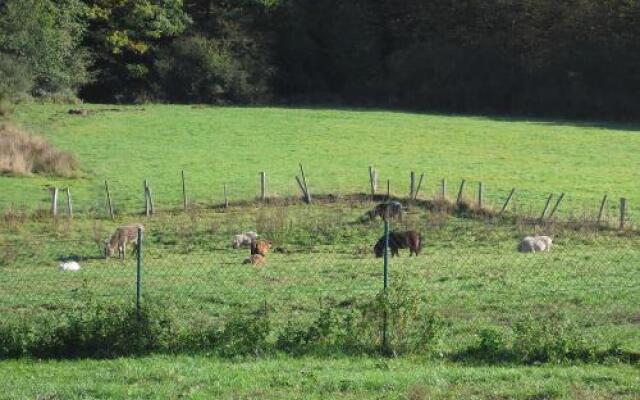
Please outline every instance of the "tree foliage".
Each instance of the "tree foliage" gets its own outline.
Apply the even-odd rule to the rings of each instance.
[[[464,112],[516,113],[625,118],[640,118],[640,2],[633,0],[404,0],[400,2],[387,0],[64,0],[0,0],[0,71],[23,70],[26,77],[33,75],[36,89],[47,91],[81,86],[81,97],[96,101],[132,101],[141,100],[254,102],[275,100],[289,102],[328,102]],[[94,57],[90,68],[94,81],[87,85],[86,62],[85,52]],[[20,87],[25,83],[15,79],[11,87]]]
[[[83,19],[86,8],[80,0],[61,0],[54,2],[50,0],[9,0],[0,6],[0,70],[5,81],[2,85],[5,97],[16,95],[23,91],[28,91],[36,95],[46,95],[76,89],[90,79],[86,67],[88,63],[88,52],[80,46],[85,28]]]

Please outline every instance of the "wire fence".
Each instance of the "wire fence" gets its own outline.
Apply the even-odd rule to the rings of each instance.
[[[269,223],[262,221],[264,236],[273,242],[263,266],[242,263],[250,256],[249,248],[232,248],[230,234],[249,225],[243,214],[225,214],[228,227],[223,223],[213,232],[195,228],[192,232],[175,225],[170,233],[165,225],[150,225],[145,228],[140,264],[129,248],[123,261],[116,258],[105,258],[100,243],[92,238],[58,238],[5,241],[0,246],[0,313],[3,318],[23,318],[32,314],[56,312],[90,298],[135,301],[139,286],[142,301],[160,301],[179,311],[180,318],[190,322],[223,321],[234,315],[252,312],[267,304],[277,324],[284,326],[292,320],[310,320],[325,306],[348,307],[373,299],[384,287],[383,259],[374,257],[372,247],[383,234],[381,222],[356,225],[331,219],[328,224],[339,226],[341,234],[316,224],[312,218],[301,228],[285,223],[278,229],[267,230]],[[511,228],[474,221],[451,222],[439,227],[420,221],[424,242],[420,256],[409,257],[408,250],[400,249],[400,256],[388,258],[389,285],[417,295],[461,330],[473,324],[507,324],[523,315],[542,315],[553,310],[567,312],[593,334],[612,336],[635,347],[640,345],[637,325],[640,320],[640,240],[639,236],[557,233],[550,252],[520,253],[516,251],[518,236]],[[82,268],[75,272],[60,270],[59,263],[75,260]],[[416,226],[406,221],[392,223],[391,230],[404,230]]]
[[[112,179],[104,182],[71,186],[71,208],[74,213],[101,218],[119,217],[144,214],[148,213],[172,213],[183,210],[195,210],[221,207],[226,203],[240,205],[250,202],[282,202],[299,200],[303,195],[295,180],[289,175],[268,176],[263,189],[258,173],[254,177],[240,176],[218,182],[204,182],[199,174],[192,178],[187,170],[185,181],[181,181],[181,174],[179,170],[172,179],[147,179],[134,183],[128,178]],[[444,198],[454,203],[460,198],[468,205],[496,213],[505,207],[505,214],[527,217],[554,218],[560,220],[580,220],[597,221],[604,225],[633,227],[638,225],[638,206],[640,199],[621,193],[605,195],[590,193],[576,194],[559,190],[547,193],[503,185],[438,178],[428,176],[418,186],[414,183],[413,196],[411,186],[405,176],[401,178],[394,174],[387,189],[387,180],[381,178],[376,187],[375,194],[380,197],[389,196],[408,203],[412,201],[436,203]],[[55,205],[52,188],[25,190],[0,199],[0,207],[6,219],[24,212],[40,217],[52,216],[54,207],[58,216],[62,217],[70,215],[66,183],[58,182],[60,188]],[[366,199],[371,193],[370,185],[363,177],[361,185],[335,183],[335,187],[331,187],[325,182],[312,182],[310,190],[322,201],[340,199]],[[152,205],[148,204],[145,183],[150,189],[149,193]]]

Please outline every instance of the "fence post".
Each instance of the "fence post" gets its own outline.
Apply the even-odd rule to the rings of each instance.
[[[105,180],[105,189],[107,197],[108,207],[108,209],[111,220],[114,220],[114,213],[112,203],[111,196],[107,180]]]
[[[142,264],[143,256],[142,258],[143,244],[143,228],[139,225],[137,232],[137,252],[136,275],[136,316],[139,321],[140,317],[140,309],[142,289]]]
[[[548,219],[551,219],[557,210],[559,206],[565,195],[565,193],[561,193],[561,194],[558,199],[551,211],[548,217]]]
[[[148,193],[148,183],[146,179],[144,181],[144,185],[143,190],[144,188],[145,207],[145,214],[147,217],[150,216],[150,203]]]
[[[603,214],[604,210],[607,200],[607,194],[605,194],[600,205],[600,206],[597,219],[597,224],[600,224]]]
[[[544,208],[540,217],[540,221],[543,221],[551,201],[553,197],[553,195],[554,194],[550,193],[545,204]]]
[[[149,205],[150,215],[154,215],[155,211],[153,199],[152,195],[152,191],[150,185],[147,185],[146,188],[147,196]]]
[[[388,179],[387,182],[387,200],[390,200],[390,179]]]
[[[420,176],[416,190],[414,194],[414,196],[413,200],[417,200],[417,199],[419,192],[420,192],[424,177],[424,173],[423,172]]]
[[[387,297],[388,281],[388,258],[389,236],[389,223],[387,218],[384,218],[384,238],[383,269],[383,285],[384,305],[383,316],[382,349],[382,354],[387,354],[388,350],[388,322],[387,307],[388,301]]]
[[[464,187],[465,186],[465,182],[464,178],[461,182],[457,197],[456,204],[458,204],[458,205],[462,203]]]
[[[53,217],[57,217],[57,208],[59,189],[56,187],[50,189],[52,194],[51,205],[51,212]]]
[[[183,209],[186,213],[187,209],[187,200],[186,187],[184,170],[181,170],[182,183],[183,201]]]
[[[619,227],[621,230],[624,229],[626,220],[626,207],[627,203],[626,198],[620,198],[620,227]]]
[[[503,214],[506,210],[508,206],[511,201],[514,194],[515,194],[516,188],[512,188],[512,189],[507,198],[500,212],[499,211],[499,216],[502,216]]]
[[[479,182],[478,189],[478,208],[481,209],[483,208],[483,183],[481,182]]]
[[[441,196],[442,200],[446,200],[446,191],[447,189],[446,178],[443,178],[441,182]]]
[[[415,171],[411,171],[410,174],[410,188],[409,199],[413,199],[415,194],[416,186],[416,178]]]
[[[261,194],[261,200],[262,202],[266,201],[267,193],[267,187],[266,172],[262,171],[261,173],[260,171]]]
[[[229,204],[228,197],[227,188],[227,184],[225,184],[223,185],[224,203],[224,207],[227,208],[228,208]]]
[[[67,187],[66,190],[67,210],[67,214],[69,218],[69,219],[73,219],[73,211],[72,200],[70,190],[71,189]]]
[[[374,170],[372,166],[369,166],[369,171],[370,187],[371,197],[375,196],[376,187],[375,186],[374,174]]]
[[[304,187],[304,190],[306,199],[306,203],[310,204],[312,200],[310,191],[309,191],[307,182],[303,167],[301,163],[299,163],[299,165],[301,173],[302,183]]]

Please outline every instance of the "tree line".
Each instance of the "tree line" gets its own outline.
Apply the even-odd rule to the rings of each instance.
[[[551,115],[637,119],[640,115],[640,3],[636,0],[348,0],[0,0],[0,101],[11,101],[27,96],[65,100],[77,96],[91,102],[132,102],[155,101],[225,104],[256,103],[331,104],[461,112]]]

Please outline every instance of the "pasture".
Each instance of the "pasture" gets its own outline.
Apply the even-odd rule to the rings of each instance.
[[[604,192],[629,198],[632,224],[640,197],[638,185],[640,139],[633,127],[586,123],[532,121],[366,111],[170,106],[117,107],[89,105],[96,113],[71,117],[61,105],[29,105],[18,108],[15,119],[77,156],[85,174],[82,179],[64,180],[42,177],[0,177],[2,217],[0,228],[0,312],[4,326],[44,318],[46,322],[86,303],[135,302],[137,264],[129,253],[125,262],[102,258],[100,244],[118,225],[141,222],[145,225],[142,278],[143,300],[157,305],[180,324],[176,336],[205,327],[221,327],[239,316],[268,312],[270,326],[266,341],[276,344],[288,329],[311,326],[329,309],[344,313],[372,302],[382,289],[382,260],[373,257],[372,246],[383,233],[381,221],[361,222],[359,218],[376,203],[348,198],[305,205],[299,202],[250,202],[225,209],[211,206],[222,201],[222,184],[228,184],[233,200],[251,200],[258,194],[258,171],[268,171],[270,196],[296,195],[295,176],[298,161],[304,162],[313,192],[345,194],[368,191],[367,166],[376,165],[383,180],[391,179],[393,193],[406,197],[409,169],[428,174],[423,199],[435,196],[441,176],[450,179],[449,195],[453,198],[459,178],[485,182],[489,207],[498,207],[512,186],[520,188],[512,210],[539,209],[547,192],[568,193],[556,220],[541,223],[510,214],[504,219],[458,215],[410,206],[404,220],[392,222],[392,229],[421,231],[427,244],[419,257],[408,257],[407,249],[389,262],[390,282],[399,298],[414,299],[442,321],[441,337],[429,344],[429,355],[408,355],[389,360],[372,354],[354,356],[330,346],[296,357],[276,350],[256,359],[221,360],[199,347],[197,355],[161,355],[113,360],[1,361],[0,368],[14,397],[70,398],[124,396],[147,398],[207,397],[244,398],[463,398],[638,398],[637,355],[640,351],[640,236],[634,228],[623,231],[560,223],[572,215],[595,211]],[[631,362],[615,358],[528,366],[529,362],[484,358],[476,352],[497,332],[515,343],[534,345],[535,328],[523,342],[512,329],[525,319],[549,322],[559,315],[575,329],[559,335],[604,352],[614,348],[632,356]],[[241,264],[249,250],[231,248],[232,235],[250,229],[273,241],[274,247],[262,269]],[[74,220],[21,211],[47,207],[43,185],[71,186],[78,211]],[[517,254],[518,239],[535,232],[553,235],[554,247],[550,253]],[[160,213],[149,218],[142,216],[142,180],[149,178]],[[110,180],[118,213],[114,222],[104,216],[104,179]],[[192,207],[185,213],[179,210],[181,203],[180,169],[187,170],[187,188]],[[77,259],[83,268],[77,273],[57,271],[59,260]],[[106,385],[123,372],[131,378],[122,384]],[[43,375],[54,376],[47,383],[33,384]],[[608,212],[615,218],[614,201]]]
[[[640,138],[636,125],[415,114],[398,112],[320,109],[211,107],[163,105],[126,106],[85,105],[94,112],[85,116],[69,115],[65,105],[24,105],[17,108],[14,120],[48,139],[60,149],[72,151],[79,160],[85,178],[77,180],[63,180],[47,178],[2,178],[0,207],[48,208],[49,195],[41,189],[45,186],[71,187],[77,210],[104,210],[104,180],[109,180],[116,209],[122,212],[140,212],[143,203],[142,182],[149,179],[158,209],[180,207],[182,193],[180,171],[185,169],[189,201],[204,204],[221,203],[224,183],[228,185],[230,200],[248,200],[259,194],[259,171],[267,171],[269,195],[282,197],[299,193],[294,178],[300,161],[304,163],[312,192],[344,194],[369,191],[368,166],[372,165],[380,171],[380,191],[386,190],[386,181],[390,180],[392,194],[407,196],[410,170],[426,175],[422,195],[426,198],[438,192],[441,178],[447,178],[449,196],[454,197],[461,179],[466,178],[468,195],[473,197],[478,181],[484,182],[486,204],[500,206],[512,187],[518,188],[513,207],[539,213],[548,193],[567,193],[563,205],[558,211],[559,216],[596,212],[604,192],[610,195],[610,213],[615,216],[618,197],[628,198],[631,219],[635,219],[640,201],[640,190],[636,183],[640,178]]]

